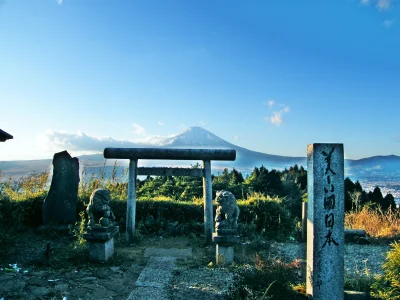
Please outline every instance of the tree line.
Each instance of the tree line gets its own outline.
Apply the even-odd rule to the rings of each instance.
[[[287,169],[280,171],[275,169],[269,170],[263,166],[254,168],[250,175],[243,176],[243,174],[234,168],[231,171],[226,168],[220,173],[216,175],[212,175],[213,198],[217,190],[228,190],[234,194],[237,199],[246,199],[251,195],[255,193],[259,193],[267,196],[280,198],[283,204],[291,211],[297,215],[301,213],[301,203],[307,200],[307,171],[301,166],[295,165]],[[148,176],[143,180],[137,179],[137,196],[145,198],[163,196],[176,200],[185,201],[190,201],[194,198],[199,198],[203,197],[202,177],[178,176],[158,176],[154,177]],[[385,212],[391,206],[396,209],[396,206],[393,195],[389,193],[384,197],[379,187],[375,187],[374,191],[366,192],[358,181],[354,182],[349,178],[344,179],[345,199],[345,211],[358,210],[366,205],[376,209],[379,205]],[[198,163],[191,168],[201,168]]]

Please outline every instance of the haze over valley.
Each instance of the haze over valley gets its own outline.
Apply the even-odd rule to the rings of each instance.
[[[126,147],[154,147],[177,148],[203,148],[236,149],[236,161],[212,161],[212,173],[217,174],[225,168],[235,168],[245,176],[250,174],[254,168],[262,165],[268,169],[282,170],[296,164],[307,169],[306,157],[292,157],[268,154],[250,150],[230,143],[209,131],[195,125],[176,135],[164,137],[158,137],[157,142],[136,144],[132,143],[122,145]],[[393,194],[395,198],[400,198],[400,157],[395,155],[377,156],[355,160],[345,159],[345,175],[354,181],[359,180],[365,190],[372,190],[376,186],[380,187],[384,195],[389,192]],[[52,158],[42,160],[0,161],[0,169],[2,173],[1,181],[10,177],[14,179],[34,173],[43,172],[52,168]],[[115,162],[118,167],[118,174],[123,174],[128,165],[128,160],[105,160],[101,152],[105,149],[99,148],[96,154],[78,156],[81,164],[81,170],[86,169],[86,174],[99,173],[104,166],[107,176],[110,176]],[[168,166],[189,167],[201,161],[139,160],[139,166]],[[121,147],[121,145],[110,142],[100,146],[107,147]],[[70,143],[71,148],[75,146]]]

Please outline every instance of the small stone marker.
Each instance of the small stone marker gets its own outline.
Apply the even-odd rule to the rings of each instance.
[[[237,234],[237,224],[239,213],[240,212],[234,196],[230,191],[217,191],[216,196],[216,201],[219,206],[217,207],[215,221],[215,232],[213,235],[213,240],[216,244],[216,264],[232,264],[234,259],[234,245],[240,241],[240,238]]]
[[[312,144],[307,146],[308,168],[308,200],[307,223],[307,276],[306,280],[307,294],[312,295],[315,300],[323,299],[326,300],[339,300],[344,298],[344,163],[343,144]]]
[[[78,158],[72,158],[67,151],[62,151],[54,155],[53,162],[53,176],[49,192],[43,203],[42,211],[43,215],[43,225],[59,225],[74,224],[76,220],[76,206],[78,194],[79,174],[79,163]]]

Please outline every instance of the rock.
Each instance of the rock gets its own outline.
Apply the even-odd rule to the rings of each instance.
[[[345,291],[344,294],[344,300],[363,300],[370,299],[370,298],[366,293],[354,291]]]
[[[357,243],[359,238],[362,237],[367,237],[366,232],[365,230],[357,229],[346,229],[344,230],[345,242],[355,242]]]
[[[17,280],[12,280],[8,281],[2,281],[0,285],[0,292],[4,293],[4,294],[21,292],[25,287],[26,286],[26,282],[25,281]]]
[[[357,244],[362,245],[369,245],[371,243],[368,237],[359,237],[357,241]]]
[[[42,287],[30,287],[30,294],[38,297],[42,297],[47,295],[51,292],[50,288]]]
[[[116,292],[121,290],[124,286],[123,282],[117,283],[105,282],[103,285],[105,288],[111,291]]]
[[[120,270],[120,267],[110,267],[110,270],[114,272],[116,272]]]
[[[90,277],[86,277],[82,278],[82,281],[92,281],[97,280],[97,277],[92,276]]]
[[[1,274],[0,279],[0,283],[2,284],[6,284],[7,281],[14,280],[16,276],[17,275],[12,273],[10,274]]]
[[[67,284],[58,284],[54,286],[54,289],[57,291],[63,292],[68,290],[69,285]]]
[[[79,175],[79,163],[78,158],[72,158],[66,150],[55,154],[53,160],[53,176],[49,192],[43,204],[42,210],[43,218],[43,225],[57,224],[74,224],[76,220],[76,206],[78,193]]]
[[[98,269],[96,272],[97,277],[101,279],[106,279],[110,277],[110,275],[111,271],[106,269]]]
[[[48,282],[46,279],[38,277],[32,277],[34,278],[30,279],[28,283],[31,285],[36,286],[45,286],[49,283]]]

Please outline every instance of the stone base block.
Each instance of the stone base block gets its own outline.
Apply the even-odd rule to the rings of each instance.
[[[222,236],[215,233],[214,233],[212,237],[213,242],[219,245],[232,246],[240,242],[240,237],[236,235],[228,235]]]
[[[100,263],[106,262],[114,253],[114,238],[112,238],[108,240],[103,242],[90,242],[89,245],[89,257],[91,262]]]
[[[234,247],[232,246],[218,245],[217,243],[216,248],[216,263],[219,265],[228,264],[232,264],[234,259]]]

